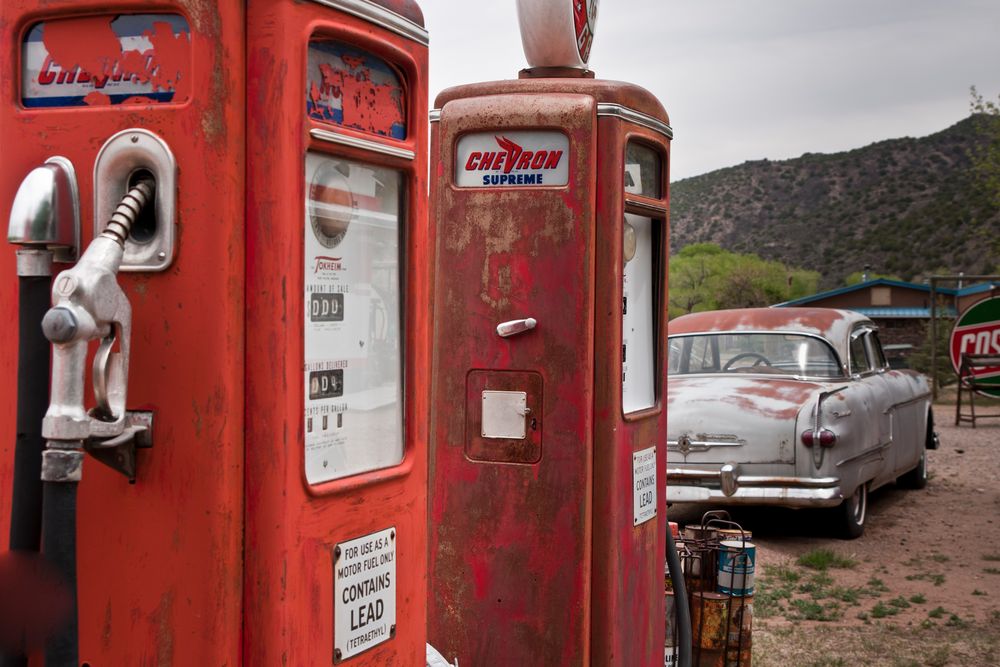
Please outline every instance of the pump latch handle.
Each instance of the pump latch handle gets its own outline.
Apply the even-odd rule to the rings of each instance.
[[[504,337],[508,337],[528,331],[536,327],[537,321],[533,318],[528,318],[508,321],[498,324],[496,329],[499,336]]]

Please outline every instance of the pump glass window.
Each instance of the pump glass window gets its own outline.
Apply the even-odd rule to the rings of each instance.
[[[622,247],[623,256],[622,349],[622,403],[625,414],[653,407],[655,403],[656,344],[658,325],[658,293],[660,236],[663,225],[661,220],[626,212],[624,216]],[[629,142],[626,148],[624,182],[625,193],[660,198],[660,183],[662,171],[660,154],[649,146],[635,142]]]
[[[393,67],[377,56],[346,44],[321,38],[310,40],[308,54],[306,92],[306,108],[308,116],[316,120],[368,133],[403,140],[407,135],[405,90],[402,80]]]
[[[400,300],[400,271],[402,175],[393,170],[309,152],[306,157],[304,297],[304,429],[306,478],[311,485],[395,465],[403,460]]]
[[[626,192],[659,199],[662,195],[662,171],[660,154],[652,148],[643,144],[635,142],[629,142],[626,149],[625,172],[625,188]]]

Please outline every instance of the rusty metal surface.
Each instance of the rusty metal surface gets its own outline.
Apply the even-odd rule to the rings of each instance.
[[[594,210],[595,153],[591,148],[595,129],[595,99],[584,95],[563,94],[544,97],[499,95],[450,102],[433,128],[432,210],[437,224],[433,406],[430,488],[430,555],[429,642],[464,665],[577,665],[589,663],[591,528]],[[542,377],[545,426],[539,462],[531,465],[473,462],[464,455],[466,416],[456,399],[466,395],[466,374],[473,369],[535,371]],[[459,133],[535,127],[560,127],[569,135],[570,186],[495,190],[453,187],[454,146]],[[495,331],[497,323],[528,316],[537,317],[537,328],[512,338],[500,338]]]
[[[109,16],[109,4],[95,0],[5,0],[0,9],[0,145],[5,149],[0,180],[0,210],[9,211],[20,178],[51,155],[63,155],[74,163],[80,187],[84,243],[90,242],[94,160],[103,142],[123,128],[142,126],[167,140],[179,164],[177,225],[181,244],[175,263],[164,273],[119,276],[134,310],[128,408],[155,412],[155,449],[139,451],[136,485],[92,459],[85,462],[79,501],[80,658],[91,665],[234,665],[240,662],[243,496],[243,420],[244,168],[244,50],[222,46],[243,44],[243,4],[235,0],[156,3],[154,12],[184,14],[191,28],[191,70],[183,73],[190,86],[187,105],[148,105],[140,100],[122,105],[75,109],[24,109],[19,103],[19,44],[33,22],[64,17]],[[13,251],[0,253],[0,309],[14,312],[16,292]],[[13,387],[6,383],[0,403],[0,429],[14,434]],[[0,488],[9,489],[12,438],[0,439]],[[97,54],[91,36],[74,35],[67,47],[83,60]],[[0,350],[0,373],[13,378],[16,348],[11,344]],[[151,12],[147,2],[115,3],[112,14]],[[0,534],[7,534],[9,494],[0,493]],[[17,335],[4,328],[10,341]]]
[[[435,108],[442,109],[450,102],[455,100],[496,95],[559,94],[584,94],[592,97],[599,103],[608,103],[619,104],[648,115],[669,124],[669,117],[658,99],[646,90],[634,84],[598,79],[572,78],[561,79],[551,78],[506,80],[476,83],[446,89],[437,96],[434,103]]]
[[[464,419],[460,410],[442,411],[434,415],[431,467],[431,560],[430,641],[475,664],[644,665],[662,661],[665,601],[658,591],[663,576],[665,515],[661,501],[657,517],[636,527],[633,521],[633,453],[657,445],[657,469],[662,480],[666,419],[660,382],[654,408],[625,418],[622,413],[621,350],[623,163],[626,141],[633,139],[655,147],[668,165],[665,137],[615,118],[595,119],[596,103],[618,103],[667,122],[662,106],[646,91],[628,84],[589,80],[529,79],[476,84],[446,91],[436,99],[442,115],[433,128],[432,217],[439,221],[434,404],[443,404],[464,392],[467,372],[474,369],[538,370],[543,376],[545,428],[540,461],[533,466],[476,464],[462,454]],[[454,144],[461,133],[507,128],[566,128],[575,149],[568,188],[510,189],[501,192],[453,187]],[[527,316],[538,317],[538,329],[508,341],[497,339],[491,331],[496,322]],[[668,170],[663,168],[662,199],[642,201],[661,210],[659,249],[666,258]],[[666,327],[661,326],[655,338],[658,368],[662,377]],[[666,323],[666,299],[662,297],[656,311],[660,323]],[[656,279],[666,295],[665,260]]]
[[[374,4],[381,6],[413,22],[424,28],[424,19],[422,11],[414,0],[369,0]]]
[[[594,503],[593,608],[592,647],[593,665],[647,665],[659,662],[663,644],[663,596],[658,594],[665,560],[666,511],[662,496],[657,495],[657,517],[636,527],[633,523],[633,453],[656,445],[657,483],[662,490],[666,463],[665,363],[667,307],[667,264],[669,252],[669,221],[666,210],[669,199],[669,144],[661,134],[609,117],[598,120],[598,183],[607,185],[597,188],[597,258],[595,274],[595,352]],[[660,327],[654,334],[656,380],[654,408],[623,416],[622,381],[623,214],[630,200],[642,200],[665,209],[657,223],[661,226],[658,251],[663,259],[653,280],[659,282],[659,301],[652,306]],[[660,153],[663,165],[659,200],[623,194],[623,157],[629,140],[642,142]],[[644,99],[648,93],[628,86],[617,93],[621,103],[653,116],[659,102]],[[632,209],[640,215],[658,217],[649,211]]]
[[[396,530],[396,632],[392,639],[344,662],[351,665],[424,665],[426,632],[426,457],[430,338],[430,231],[427,226],[427,101],[427,48],[316,3],[251,1],[248,18],[248,154],[247,245],[247,434],[245,608],[242,663],[249,665],[331,665],[334,660],[334,545],[394,526]],[[303,315],[304,151],[316,151],[401,171],[405,185],[405,276],[404,459],[400,465],[310,487],[304,479]],[[413,151],[415,161],[310,138],[310,129],[322,126],[306,115],[306,43],[311,35],[322,35],[376,54],[399,69],[408,86],[408,134],[404,141],[365,136]],[[417,7],[409,1],[398,6],[412,14]],[[345,127],[337,131],[353,137],[363,135]]]

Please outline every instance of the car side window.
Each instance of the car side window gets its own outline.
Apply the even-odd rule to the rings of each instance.
[[[859,330],[851,334],[850,349],[850,369],[852,374],[862,374],[868,372],[871,367],[868,357],[867,350],[864,341],[865,336],[867,332],[863,330]]]
[[[713,341],[713,337],[707,336],[700,336],[693,341],[693,346],[690,357],[690,372],[697,372],[707,370],[713,370],[717,369],[718,365],[715,360]]]
[[[871,332],[868,337],[872,348],[876,368],[883,369],[887,367],[888,363],[884,353],[882,345],[876,332]]]

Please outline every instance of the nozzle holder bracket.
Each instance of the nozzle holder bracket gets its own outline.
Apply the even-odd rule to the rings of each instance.
[[[156,225],[153,237],[140,243],[131,238],[126,241],[120,272],[160,272],[170,267],[176,252],[176,217],[177,163],[166,142],[150,131],[139,128],[131,128],[113,135],[102,147],[95,162],[94,175],[95,198],[94,203],[94,233],[95,237],[103,230],[119,202],[129,189],[130,178],[139,170],[146,170],[153,175],[155,182],[154,206]]]

